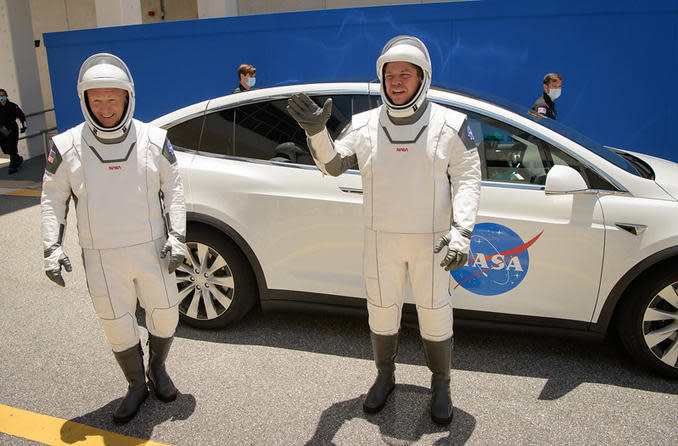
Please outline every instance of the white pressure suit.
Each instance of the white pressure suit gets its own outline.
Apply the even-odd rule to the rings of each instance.
[[[357,164],[362,175],[365,232],[364,239],[364,276],[374,359],[378,374],[363,403],[365,413],[376,413],[382,409],[395,386],[395,365],[402,308],[408,279],[416,302],[421,336],[428,367],[431,371],[431,418],[435,423],[448,424],[454,418],[450,389],[450,374],[453,343],[453,315],[449,288],[450,276],[448,270],[460,267],[466,263],[480,195],[480,164],[477,149],[465,115],[429,102],[426,97],[431,81],[431,60],[424,42],[413,36],[396,36],[387,42],[377,62],[377,73],[382,82],[381,95],[384,106],[353,116],[351,125],[333,142],[325,126],[332,112],[332,99],[327,99],[321,108],[305,94],[294,94],[288,101],[287,110],[305,131],[315,162],[324,173],[336,176]],[[390,99],[389,92],[397,97],[397,102]]]
[[[172,261],[178,262],[177,258],[161,258],[171,245],[173,255],[185,254],[185,234],[186,220],[183,188],[174,152],[164,130],[133,119],[134,89],[131,74],[122,61],[114,55],[102,53],[91,57],[84,63],[79,76],[78,89],[85,122],[54,137],[53,144],[47,157],[42,192],[42,231],[45,254],[45,270],[51,279],[63,286],[58,259],[66,257],[62,249],[62,240],[70,198],[74,199],[77,218],[77,225],[89,292],[95,309],[114,352],[122,352],[140,343],[135,314],[137,299],[145,309],[147,329],[151,335],[166,339],[173,336],[178,320],[178,291]],[[119,124],[113,127],[103,127],[92,113],[87,98],[87,91],[94,88],[124,89],[127,93],[126,105]],[[58,281],[52,277],[58,273]]]

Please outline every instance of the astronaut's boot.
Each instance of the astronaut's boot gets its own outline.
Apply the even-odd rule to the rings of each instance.
[[[113,420],[117,423],[125,423],[131,420],[136,414],[139,408],[148,395],[148,391],[144,373],[143,352],[140,343],[135,346],[121,352],[114,352],[115,357],[129,384],[127,393],[113,415]]]
[[[174,337],[164,338],[154,336],[149,333],[149,337],[148,341],[149,347],[149,363],[147,375],[151,388],[158,399],[164,402],[170,402],[175,400],[177,396],[177,390],[165,369],[165,362]]]
[[[428,367],[432,371],[431,386],[431,407],[430,405],[431,418],[435,423],[446,425],[452,421],[453,415],[453,405],[450,390],[450,375],[453,344],[453,338],[443,341],[435,342],[422,339]]]
[[[395,358],[397,354],[398,346],[398,334],[394,335],[378,335],[371,332],[371,338],[375,362],[378,372],[377,378],[369,390],[363,404],[363,410],[367,413],[377,413],[383,408],[389,395],[393,390],[395,386]]]

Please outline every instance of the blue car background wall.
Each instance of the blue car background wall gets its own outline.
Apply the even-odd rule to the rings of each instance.
[[[257,67],[257,88],[297,82],[322,82],[340,80],[376,80],[375,62],[385,41],[398,34],[413,34],[428,45],[432,60],[434,85],[456,86],[486,92],[529,108],[542,90],[542,76],[548,72],[559,72],[564,78],[562,96],[556,102],[559,121],[604,144],[678,161],[678,110],[675,83],[678,66],[678,2],[674,0],[654,0],[650,2],[615,0],[548,2],[529,0],[501,1],[477,1],[354,8],[220,18],[51,33],[44,35],[58,127],[62,131],[82,121],[76,90],[76,80],[80,64],[94,52],[111,52],[124,59],[132,71],[137,91],[136,116],[145,122],[189,104],[230,93],[237,85],[236,67],[245,62]]]

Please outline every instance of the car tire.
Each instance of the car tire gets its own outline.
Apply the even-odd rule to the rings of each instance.
[[[179,314],[181,322],[197,328],[223,328],[238,321],[248,313],[258,300],[257,283],[251,267],[245,256],[235,243],[222,233],[200,226],[188,226],[186,242],[189,253],[183,264],[176,271],[177,283],[179,294]]]
[[[678,378],[678,271],[673,264],[650,272],[637,279],[629,289],[621,303],[616,326],[618,334],[628,352],[637,362],[666,377],[674,379]]]

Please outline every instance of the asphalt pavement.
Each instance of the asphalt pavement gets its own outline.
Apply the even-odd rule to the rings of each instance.
[[[361,411],[362,400],[375,376],[366,317],[345,316],[322,313],[252,313],[229,329],[208,331],[179,326],[167,367],[181,393],[175,402],[167,404],[149,396],[135,420],[123,426],[113,424],[111,414],[127,388],[88,297],[78,246],[73,209],[70,213],[64,247],[74,264],[74,272],[65,275],[66,289],[55,286],[43,275],[40,231],[39,185],[45,158],[29,159],[17,174],[8,176],[6,166],[0,167],[0,244],[3,259],[0,270],[0,405],[34,414],[36,420],[17,435],[7,433],[13,423],[0,415],[0,445],[65,444],[122,444],[113,434],[129,436],[131,444],[143,444],[147,440],[174,445],[444,445],[678,445],[678,382],[658,377],[634,365],[613,338],[605,342],[456,326],[452,392],[455,403],[454,421],[448,428],[432,424],[427,413],[429,376],[416,327],[403,328],[397,364],[397,386],[383,412],[368,416]],[[48,429],[47,416],[58,425],[53,441],[42,436]],[[76,425],[99,429],[84,434]],[[143,323],[142,309],[137,318]],[[38,193],[12,193],[18,190]]]

